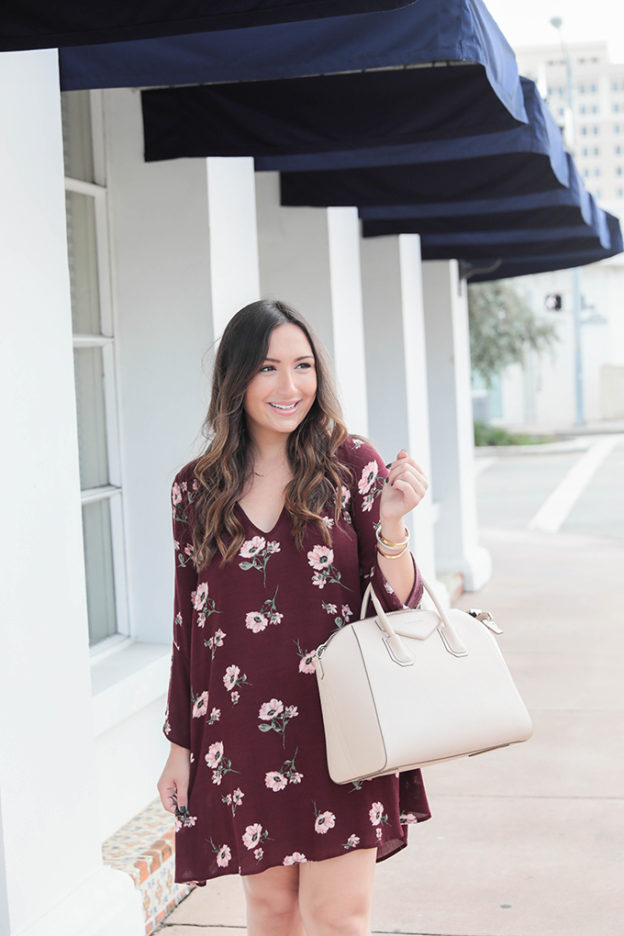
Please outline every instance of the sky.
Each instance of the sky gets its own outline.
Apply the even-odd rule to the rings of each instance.
[[[556,15],[562,17],[564,38],[567,43],[587,41],[607,40],[611,61],[624,63],[624,5],[618,0],[557,0],[490,0],[485,0],[485,4],[514,49],[525,45],[559,43],[558,33],[549,23],[550,18]]]

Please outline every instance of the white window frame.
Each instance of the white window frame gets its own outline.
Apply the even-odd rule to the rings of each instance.
[[[65,190],[92,198],[94,203],[100,320],[100,335],[73,333],[73,348],[101,348],[102,354],[109,485],[81,490],[81,504],[104,500],[109,501],[117,633],[90,647],[91,662],[97,662],[132,643],[125,555],[125,540],[117,382],[116,349],[114,334],[115,313],[113,296],[108,195],[106,181],[106,139],[102,91],[90,90],[89,95],[93,157],[94,183],[87,182],[65,176]]]

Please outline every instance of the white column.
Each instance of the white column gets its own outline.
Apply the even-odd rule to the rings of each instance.
[[[127,875],[102,866],[98,831],[89,657],[87,630],[69,282],[68,278],[58,65],[56,50],[0,55],[0,107],[3,137],[0,200],[2,206],[0,300],[3,321],[0,348],[0,392],[3,402],[2,488],[4,495],[2,553],[2,645],[0,649],[0,748],[3,752],[0,779],[0,933],[36,936],[139,936],[145,930],[140,896]]]
[[[420,240],[417,234],[396,236],[363,239],[361,243],[362,275],[368,385],[369,434],[371,439],[387,461],[394,459],[399,449],[405,448],[431,479],[428,406],[427,401],[427,370],[421,273]],[[435,576],[433,526],[435,513],[430,489],[426,497],[407,518],[412,534],[412,550],[426,578],[433,580]]]
[[[207,202],[210,236],[210,259],[213,326],[215,336],[220,336],[228,321],[239,309],[260,297],[254,166],[253,158],[213,158],[205,159],[207,183]]]
[[[428,261],[423,264],[423,279],[432,460],[432,480],[433,496],[439,511],[435,528],[436,565],[439,572],[459,572],[463,574],[465,590],[476,591],[483,586],[491,575],[491,559],[486,549],[478,545],[478,537],[474,475],[474,450],[470,374],[470,355],[467,300],[465,283],[459,280],[457,261]]]
[[[306,317],[326,347],[331,359],[347,426],[351,432],[367,434],[366,384],[359,246],[359,225],[356,208],[281,208],[279,197],[279,175],[275,173],[256,173],[256,182],[261,289],[263,297],[281,299],[294,307]]]

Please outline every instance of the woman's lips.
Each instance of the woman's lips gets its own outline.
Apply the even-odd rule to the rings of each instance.
[[[300,401],[298,400],[291,403],[277,403],[269,402],[269,404],[272,408],[278,412],[286,413],[290,413],[294,411],[298,405]]]

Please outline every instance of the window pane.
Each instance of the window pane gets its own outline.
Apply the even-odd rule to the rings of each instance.
[[[67,235],[68,239],[68,256],[70,279],[73,331],[78,333],[93,334],[100,334],[99,282],[98,276],[95,216],[95,206],[93,197],[66,190]]]
[[[74,348],[74,361],[81,489],[103,486],[109,483],[106,430],[106,418],[104,394],[103,367],[102,348]]]
[[[88,182],[94,182],[92,133],[91,122],[90,100],[88,91],[73,91],[61,93],[63,140],[65,172],[66,176]]]
[[[89,643],[93,645],[117,632],[110,515],[110,503],[107,499],[83,505],[82,509],[89,631]]]

